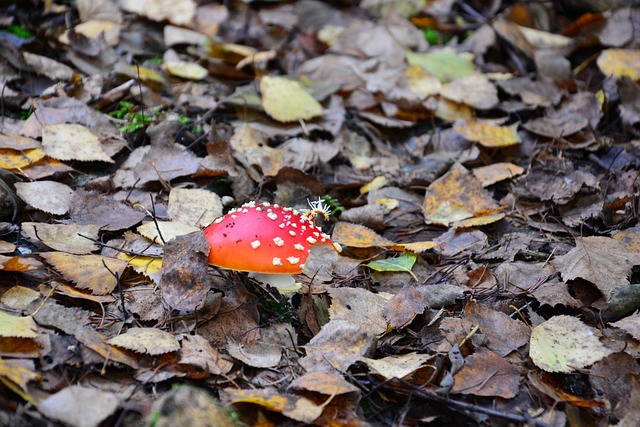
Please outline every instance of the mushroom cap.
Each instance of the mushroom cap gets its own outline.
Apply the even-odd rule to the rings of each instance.
[[[294,274],[301,273],[312,245],[319,244],[329,244],[339,252],[339,245],[332,243],[328,235],[313,223],[317,212],[311,211],[300,212],[291,208],[265,203],[249,202],[219,218],[203,230],[211,248],[208,260],[209,264],[228,269],[261,273],[273,273]]]

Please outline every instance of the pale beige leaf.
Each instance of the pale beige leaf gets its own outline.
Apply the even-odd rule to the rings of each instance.
[[[95,225],[55,224],[24,222],[22,225],[22,231],[29,238],[33,240],[39,240],[49,247],[58,251],[66,252],[74,254],[88,254],[100,248],[91,239],[97,240],[98,236],[99,226]]]
[[[52,181],[38,181],[34,182],[15,183],[17,194],[27,203],[35,208],[51,214],[60,215],[66,214],[69,210],[70,205],[74,192],[71,188],[64,184]]]
[[[386,379],[397,378],[401,379],[411,374],[424,365],[432,356],[426,354],[410,353],[405,354],[390,356],[380,359],[363,358],[364,363],[371,369]]]
[[[40,293],[38,291],[22,286],[16,285],[4,292],[0,298],[0,302],[8,307],[17,310],[26,310],[30,303],[34,301],[40,297]]]
[[[197,227],[177,222],[158,221],[156,225],[153,221],[149,221],[138,227],[137,226],[137,231],[146,238],[153,241],[163,246],[163,239],[165,243],[173,239],[178,236],[185,235],[200,229]],[[160,233],[162,235],[162,240],[160,237]]]
[[[88,128],[79,124],[55,124],[42,127],[42,146],[47,155],[58,160],[101,161],[112,163],[114,162],[104,151],[97,136]]]
[[[202,189],[187,189],[173,188],[169,194],[168,215],[172,220],[180,223],[203,227],[210,224],[218,217],[222,216],[223,208],[220,196],[213,192]]]

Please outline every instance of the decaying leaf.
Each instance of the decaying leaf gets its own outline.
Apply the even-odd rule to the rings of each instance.
[[[520,378],[521,374],[517,368],[506,360],[490,350],[482,350],[465,358],[464,365],[460,371],[454,375],[455,383],[451,391],[453,393],[472,394],[478,396],[497,396],[506,399],[512,399],[517,395],[520,387]]]
[[[31,240],[39,240],[46,245],[51,248],[58,251],[81,255],[90,253],[97,250],[99,246],[93,241],[97,240],[99,227],[95,225],[55,224],[24,222],[22,225],[23,231]]]
[[[431,184],[426,191],[423,208],[426,222],[430,224],[440,224],[446,226],[464,221],[469,219],[480,220],[484,217],[493,222],[502,218],[501,214],[496,214],[500,207],[482,187],[481,183],[474,178],[468,170],[459,164],[455,164],[446,174]]]
[[[119,399],[115,394],[99,390],[95,388],[75,385],[64,388],[46,399],[38,406],[38,410],[44,415],[73,427],[96,427],[108,417],[114,413],[119,404]]]
[[[548,372],[569,372],[586,367],[600,360],[613,352],[602,344],[594,330],[586,325],[578,319],[571,316],[562,315],[553,317],[532,329],[529,353],[535,365]]]
[[[200,307],[204,302],[210,286],[208,274],[208,260],[210,246],[201,230],[187,235],[177,237],[165,244],[165,254],[162,265],[162,276],[160,282],[163,298],[166,303],[170,308],[185,311],[193,311]]]

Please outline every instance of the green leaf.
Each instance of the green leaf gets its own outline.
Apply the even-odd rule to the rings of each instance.
[[[373,261],[364,265],[374,270],[382,272],[407,272],[417,281],[419,280],[411,270],[417,258],[416,253],[407,252],[398,257]]]
[[[416,65],[420,66],[445,83],[473,74],[475,70],[473,63],[473,54],[465,52],[459,54],[452,48],[447,47],[442,49],[427,53],[415,53],[411,51],[406,51],[406,55],[409,65]]]

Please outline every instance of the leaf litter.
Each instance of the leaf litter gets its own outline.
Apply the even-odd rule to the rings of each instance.
[[[638,378],[640,289],[638,232],[640,48],[635,26],[640,10],[634,5],[499,2],[491,7],[472,1],[397,2],[304,0],[299,2],[82,1],[64,7],[42,3],[3,6],[2,123],[0,142],[0,381],[4,398],[0,408],[0,424],[129,425],[279,425],[291,422],[318,425],[464,424],[577,425],[589,418],[594,424],[629,425],[640,416]],[[341,246],[341,252],[313,249],[291,293],[268,286],[241,272],[211,267],[201,229],[249,200],[317,211],[316,224]]]

